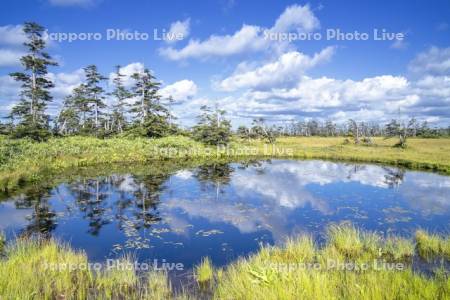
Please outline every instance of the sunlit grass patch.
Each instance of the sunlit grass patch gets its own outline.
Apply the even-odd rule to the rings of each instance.
[[[171,299],[173,292],[166,272],[158,271],[160,272],[151,272],[147,277],[147,285],[144,292],[142,296],[143,298],[159,300]]]
[[[5,250],[5,258],[0,261],[0,299],[85,299],[89,298],[96,299],[142,299],[146,297],[150,299],[167,299],[171,297],[172,293],[166,274],[151,271],[142,279],[137,276],[134,270],[127,267],[123,267],[126,263],[130,263],[130,257],[125,257],[117,263],[119,267],[94,271],[90,266],[86,255],[82,252],[74,251],[67,246],[52,240],[20,239],[8,245]]]
[[[203,285],[209,283],[213,280],[214,276],[214,269],[211,260],[207,257],[202,259],[201,263],[194,268],[194,276],[198,283]]]
[[[328,245],[335,247],[342,254],[347,257],[355,257],[359,256],[362,252],[364,248],[364,241],[361,232],[355,227],[351,225],[347,224],[341,225],[333,225],[329,226],[327,231]]]
[[[435,256],[444,256],[450,259],[450,237],[445,238],[438,235],[429,233],[423,230],[418,230],[416,233],[417,249],[420,256],[426,259],[431,258]]]
[[[409,239],[404,238],[395,236],[389,236],[385,241],[384,246],[382,250],[382,253],[387,255],[390,259],[397,260],[407,259],[412,257],[415,253],[415,245],[413,241]]]
[[[320,247],[314,241],[311,236],[304,234],[289,240],[282,247],[264,246],[256,253],[246,258],[241,258],[224,268],[214,268],[210,258],[204,258],[199,265],[194,268],[194,277],[201,289],[183,289],[178,293],[173,292],[167,273],[151,271],[141,276],[127,266],[132,265],[132,257],[126,256],[116,263],[115,267],[105,270],[93,271],[88,268],[76,268],[89,264],[86,255],[82,252],[72,250],[66,245],[51,240],[19,239],[5,246],[5,255],[0,261],[0,299],[194,299],[199,298],[232,299],[446,299],[450,293],[450,279],[447,272],[442,268],[427,276],[413,270],[410,264],[402,261],[416,254],[414,250],[427,249],[427,253],[435,255],[445,255],[448,248],[448,239],[419,230],[416,237],[417,245],[410,239],[394,236],[383,237],[376,233],[361,230],[351,225],[343,224],[330,226],[325,238],[327,242]],[[346,263],[353,263],[358,266],[367,263],[367,268],[358,267],[349,269]],[[356,249],[351,248],[352,243],[356,243]],[[335,261],[334,266],[329,265],[329,261]],[[373,265],[374,259],[381,263]]]
[[[81,298],[87,296],[87,291],[93,280],[92,274],[86,270],[82,270],[72,271],[69,266],[87,265],[87,257],[82,253],[71,250],[69,247],[52,242],[24,239],[19,239],[14,243],[7,246],[5,250],[6,259],[0,261],[0,295],[6,299],[19,299],[40,298],[49,299],[63,296],[76,295]],[[67,266],[63,268],[57,268],[62,265]]]
[[[343,224],[331,226],[327,232],[327,243],[321,248],[314,248],[314,253],[306,256],[311,263],[309,267],[304,264],[291,264],[299,261],[305,251],[291,251],[297,247],[292,244],[273,251],[269,248],[264,248],[256,254],[246,259],[242,259],[228,267],[223,275],[223,279],[218,282],[215,291],[215,299],[441,299],[447,297],[450,293],[450,280],[444,272],[437,271],[433,276],[427,276],[414,272],[410,264],[402,261],[411,257],[415,254],[415,245],[413,240],[395,236],[389,236],[385,238],[375,233],[362,231],[351,225]],[[348,262],[359,267],[350,270]],[[304,239],[300,238],[298,242],[304,246]],[[362,267],[364,262],[368,263],[366,268]],[[297,253],[301,256],[297,257],[293,253]],[[331,266],[330,261],[335,262]]]

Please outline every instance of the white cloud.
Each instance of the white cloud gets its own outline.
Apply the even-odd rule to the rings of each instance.
[[[191,98],[197,94],[197,90],[198,90],[197,86],[193,81],[185,79],[166,86],[160,90],[160,94],[163,98],[167,98],[171,96],[175,101],[185,101]]]
[[[431,47],[425,52],[419,53],[415,58],[409,65],[409,69],[414,73],[436,75],[450,75],[450,48],[445,48]]]
[[[223,80],[218,84],[218,88],[225,91],[233,91],[242,88],[266,88],[288,83],[298,80],[302,76],[306,70],[311,68],[318,64],[329,60],[334,52],[334,47],[328,47],[311,57],[296,51],[289,52],[282,55],[275,61],[251,70],[242,72],[239,70],[235,71],[235,74]]]
[[[179,50],[177,50],[171,47],[160,49],[160,54],[172,60],[181,60],[189,58],[207,58],[213,56],[227,56],[236,54],[247,51],[254,51],[259,50],[265,46],[265,41],[260,37],[261,27],[245,25],[240,30],[231,35],[219,36],[213,35],[204,41],[190,40],[187,46]]]
[[[240,53],[262,51],[271,47],[271,43],[275,45],[280,42],[268,40],[264,36],[264,30],[274,31],[277,30],[287,31],[292,30],[307,32],[318,28],[319,22],[310,9],[308,5],[302,6],[294,5],[287,8],[276,21],[274,26],[268,29],[258,26],[245,24],[237,31],[230,35],[212,35],[207,39],[202,41],[191,39],[185,48],[177,49],[170,47],[160,49],[160,54],[172,60],[182,60],[190,58],[205,59],[211,57],[221,57],[239,54]]]
[[[22,52],[17,50],[5,49],[0,49],[0,67],[13,66],[17,66],[21,64],[19,59],[25,54]]]
[[[85,77],[84,70],[80,68],[70,73],[48,73],[48,77],[54,82],[55,86],[52,90],[52,93],[55,98],[61,99],[65,97],[71,93],[74,88],[78,86],[83,82]]]
[[[183,21],[177,21],[171,24],[169,32],[168,31],[167,35],[169,38],[165,40],[168,43],[174,43],[178,41],[177,36],[181,37],[181,39],[184,39],[188,37],[190,32],[190,20],[189,18]]]
[[[26,41],[26,37],[22,29],[22,25],[8,25],[6,26],[0,26],[0,44],[12,45],[16,46],[20,45],[20,46]]]
[[[0,76],[0,114],[5,115],[10,112],[13,105],[19,98],[19,93],[20,83],[15,81],[13,78],[7,75],[3,75],[5,76]]]
[[[84,72],[82,68],[69,73],[48,73],[47,77],[54,82],[55,86],[54,88],[50,90],[54,100],[48,105],[48,112],[52,115],[56,115],[59,110],[61,109],[64,98],[71,93],[74,88],[81,84],[84,79]],[[17,82],[11,77],[7,75],[0,76],[0,103],[2,103],[0,110],[2,114],[8,113],[19,99],[20,88],[21,84]]]
[[[358,115],[363,120],[381,121],[381,117],[397,113],[398,108],[405,110],[413,107],[421,101],[421,90],[417,88],[405,78],[401,76],[386,75],[367,78],[359,81],[349,80],[341,80],[327,77],[313,78],[303,75],[294,88],[273,88],[269,90],[250,90],[237,97],[230,97],[220,100],[220,105],[235,115],[251,117],[260,116],[281,117],[314,115],[320,118],[332,118],[338,121],[345,121],[350,116],[357,119]]]
[[[124,86],[128,88],[132,86],[134,84],[134,80],[130,77],[134,74],[137,73],[143,73],[145,68],[144,64],[139,62],[134,62],[136,63],[131,63],[127,65],[120,68],[120,73],[124,75],[123,80]],[[109,84],[112,85],[113,81],[116,76],[115,72],[111,72],[109,75]]]
[[[288,31],[292,29],[305,32],[309,32],[314,30],[320,27],[320,23],[313,13],[310,9],[309,5],[302,6],[298,5],[293,5],[286,8],[284,12],[279,16],[271,30],[271,31],[280,33]]]

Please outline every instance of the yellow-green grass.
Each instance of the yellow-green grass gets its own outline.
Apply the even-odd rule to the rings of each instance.
[[[439,235],[435,234],[428,233],[427,231],[421,230],[416,231],[417,249],[420,256],[426,259],[432,258],[438,256],[442,256],[446,257],[450,260],[450,237],[443,237]]]
[[[412,271],[410,258],[414,255],[415,243],[411,240],[393,236],[384,238],[372,232],[365,232],[348,225],[331,226],[328,231],[326,244],[318,248],[309,236],[302,236],[295,241],[291,241],[281,248],[275,247],[264,247],[256,254],[236,262],[228,267],[217,284],[214,295],[215,299],[446,299],[450,297],[450,279],[440,268],[430,277]]]
[[[289,240],[282,246],[266,246],[250,257],[240,259],[224,268],[214,268],[209,258],[204,258],[200,264],[194,268],[194,277],[201,287],[208,287],[207,293],[201,289],[183,289],[179,292],[173,292],[166,273],[151,271],[147,274],[139,276],[128,268],[97,272],[84,268],[69,269],[63,266],[84,266],[88,264],[87,256],[83,252],[75,251],[52,240],[40,240],[20,239],[6,246],[5,254],[0,260],[0,299],[196,299],[200,298],[231,299],[448,299],[450,295],[450,279],[442,268],[436,269],[434,273],[426,276],[412,270],[410,257],[415,254],[414,250],[431,243],[428,247],[434,247],[434,241],[424,238],[425,233],[420,230],[416,236],[417,246],[413,240],[392,236],[384,237],[376,233],[360,230],[350,225],[342,224],[329,227],[324,245],[318,246],[309,235],[304,234]],[[129,261],[131,257],[124,257],[123,261]]]
[[[314,158],[329,159],[381,163],[404,166],[411,168],[435,170],[450,174],[450,139],[424,139],[414,138],[408,139],[408,147],[405,149],[393,147],[398,142],[394,139],[373,138],[374,145],[370,146],[347,144],[343,144],[344,138],[340,137],[286,137],[278,139],[276,145],[282,148],[291,148],[296,158]]]
[[[382,138],[375,138],[372,146],[344,144],[344,137],[287,137],[279,138],[275,144],[269,146],[260,140],[244,141],[235,137],[227,149],[218,150],[214,147],[208,147],[187,137],[181,136],[173,136],[157,139],[136,138],[132,139],[123,138],[99,139],[92,137],[79,137],[53,138],[43,144],[26,140],[11,140],[0,136],[0,190],[11,189],[26,182],[33,182],[40,181],[44,175],[48,176],[59,174],[65,170],[101,164],[129,163],[144,164],[157,160],[172,159],[183,162],[196,160],[202,162],[215,160],[228,161],[241,159],[270,158],[325,159],[381,163],[404,166],[411,168],[432,170],[450,174],[450,139],[409,139],[407,149],[393,147],[395,140],[386,140]]]
[[[194,274],[195,278],[199,284],[203,284],[210,283],[213,279],[214,274],[213,273],[213,268],[211,260],[207,257],[202,259],[201,263],[194,268]]]
[[[152,271],[144,278],[139,278],[134,271],[127,268],[116,268],[108,270],[104,269],[96,271],[94,267],[88,268],[89,264],[86,256],[83,252],[75,251],[66,246],[51,240],[47,241],[31,239],[20,239],[7,246],[5,251],[6,258],[0,260],[0,299],[129,299],[168,299],[172,294],[166,274]]]

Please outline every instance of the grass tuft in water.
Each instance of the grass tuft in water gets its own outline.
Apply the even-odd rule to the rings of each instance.
[[[212,281],[214,277],[214,269],[210,259],[207,257],[202,259],[201,263],[194,268],[194,275],[198,283],[202,285],[205,284],[212,282]]]
[[[438,235],[429,233],[423,230],[418,230],[416,233],[417,249],[420,256],[425,259],[429,259],[433,257],[440,256],[444,256],[450,259],[450,237],[445,238]]]

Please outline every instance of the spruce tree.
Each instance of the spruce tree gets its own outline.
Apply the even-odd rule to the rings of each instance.
[[[135,121],[133,133],[140,135],[151,137],[159,137],[164,136],[170,133],[172,127],[169,123],[170,113],[163,103],[161,101],[161,97],[159,94],[160,83],[155,80],[155,78],[147,68],[141,73],[136,73],[131,76],[135,80],[135,84],[132,89],[133,95],[137,100],[131,106],[130,113],[134,115]]]
[[[86,78],[85,89],[86,96],[82,105],[86,107],[92,115],[93,119],[93,128],[96,135],[98,135],[102,113],[102,109],[106,107],[106,105],[104,102],[104,89],[99,85],[103,81],[107,79],[99,73],[95,65],[90,65],[84,68]]]
[[[217,108],[214,110],[207,106],[201,106],[202,113],[198,118],[198,123],[193,128],[193,138],[206,144],[215,145],[225,145],[229,142],[231,134],[231,123],[224,118],[226,112]]]
[[[126,104],[127,106],[126,100],[131,98],[132,94],[125,87],[123,82],[125,75],[120,73],[121,66],[116,66],[116,71],[115,76],[113,80],[114,89],[111,94],[114,98],[115,102],[113,105],[113,110],[111,118],[112,126],[113,131],[120,133],[124,131],[127,122],[126,117]]]
[[[48,79],[47,75],[49,66],[57,66],[48,53],[44,51],[46,43],[43,37],[44,31],[44,27],[36,23],[28,22],[23,25],[23,30],[28,40],[23,44],[29,52],[24,56],[20,60],[24,68],[24,72],[16,72],[9,74],[13,79],[22,83],[19,103],[14,106],[11,112],[11,117],[19,121],[13,132],[15,137],[23,137],[27,136],[37,140],[43,140],[49,136],[49,117],[46,113],[47,104],[53,100],[49,90],[55,86],[52,81]]]

